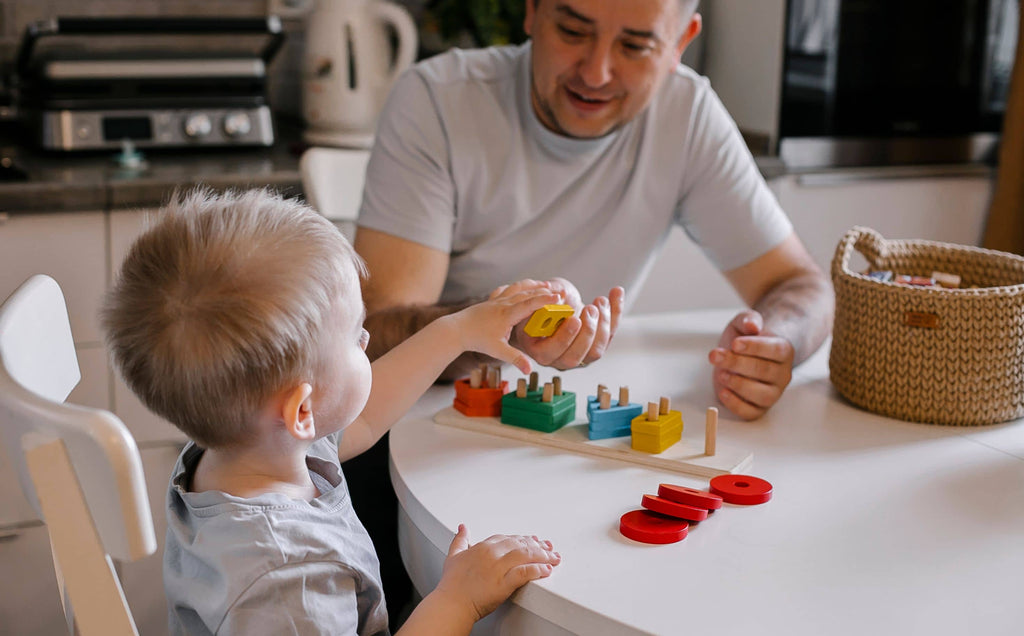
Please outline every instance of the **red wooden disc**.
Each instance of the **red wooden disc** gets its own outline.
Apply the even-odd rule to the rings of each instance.
[[[650,495],[644,495],[641,504],[644,508],[666,515],[691,521],[701,521],[706,519],[708,515],[708,510],[704,508],[700,508],[672,501],[658,496]]]
[[[723,504],[723,500],[721,496],[707,492],[691,488],[670,484],[659,484],[658,496],[675,502],[709,510],[713,510],[721,508]]]
[[[680,541],[687,536],[689,525],[686,521],[665,516],[646,510],[635,510],[625,513],[620,519],[620,531],[623,536],[643,543],[654,544],[667,544]]]
[[[753,476],[730,474],[716,476],[710,480],[710,492],[720,495],[725,502],[743,505],[751,505],[764,503],[772,499],[773,489],[771,484],[765,480]]]

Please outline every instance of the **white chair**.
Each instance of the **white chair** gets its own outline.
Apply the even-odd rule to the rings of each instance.
[[[302,183],[307,202],[325,217],[340,224],[343,232],[351,240],[354,234],[354,226],[361,202],[366,170],[370,155],[370,150],[321,147],[311,147],[302,154],[299,165]]]
[[[56,575],[70,632],[91,635],[138,634],[111,560],[132,561],[154,553],[157,547],[138,447],[123,423],[111,413],[63,403],[81,378],[64,300],[59,284],[48,276],[35,275],[23,284],[0,307],[0,433],[26,497],[48,528]]]

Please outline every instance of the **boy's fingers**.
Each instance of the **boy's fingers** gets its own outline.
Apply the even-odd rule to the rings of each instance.
[[[457,532],[450,545],[448,553],[449,558],[465,550],[469,547],[469,534],[467,529],[464,524],[460,524]]]
[[[505,577],[506,580],[513,589],[517,589],[530,581],[548,577],[552,572],[553,566],[549,564],[530,563],[518,566],[508,571]]]
[[[532,367],[529,358],[523,352],[508,344],[497,344],[497,350],[490,352],[493,357],[513,365],[520,371],[525,374],[530,374]]]

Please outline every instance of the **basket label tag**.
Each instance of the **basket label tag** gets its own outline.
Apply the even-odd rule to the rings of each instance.
[[[938,329],[940,325],[939,315],[932,313],[908,311],[904,313],[904,322],[907,326],[934,329]]]

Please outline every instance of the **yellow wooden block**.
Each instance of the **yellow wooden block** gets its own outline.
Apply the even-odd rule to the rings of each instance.
[[[657,421],[648,421],[645,412],[634,418],[631,423],[631,447],[636,450],[656,454],[664,451],[674,444],[680,441],[684,424],[679,411],[670,410],[666,415],[660,415]]]
[[[524,330],[529,335],[535,337],[547,337],[552,335],[563,322],[574,314],[573,308],[568,305],[546,305],[535,311],[525,326]]]

